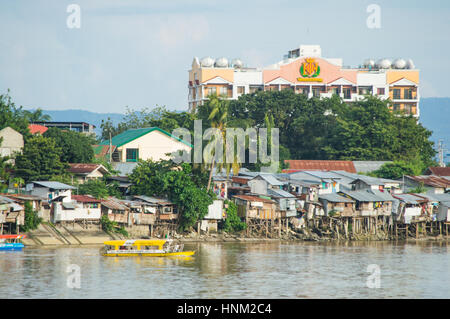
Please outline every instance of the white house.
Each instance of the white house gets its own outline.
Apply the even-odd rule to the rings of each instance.
[[[145,160],[151,159],[155,161],[158,161],[162,159],[168,159],[167,153],[172,153],[181,150],[189,152],[192,148],[191,144],[157,127],[151,127],[149,128],[131,129],[113,137],[110,142],[109,140],[102,142],[100,145],[106,146],[111,144],[114,148],[112,155],[113,162],[136,162],[140,159]]]

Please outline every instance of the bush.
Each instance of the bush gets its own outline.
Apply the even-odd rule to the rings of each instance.
[[[247,226],[245,222],[241,221],[237,214],[237,208],[236,204],[230,201],[224,201],[226,202],[224,203],[228,205],[228,208],[226,208],[227,217],[224,222],[223,225],[223,230],[227,232],[236,232],[244,230],[248,227]]]
[[[103,215],[100,220],[101,224],[103,230],[107,232],[112,232],[121,234],[126,237],[130,236],[123,226],[121,227],[119,227],[117,222],[109,220],[108,216],[104,215]]]
[[[38,213],[37,212],[33,210],[31,202],[27,201],[24,206],[25,208],[25,220],[22,229],[26,232],[37,229],[40,223],[42,222],[42,218],[38,217]]]

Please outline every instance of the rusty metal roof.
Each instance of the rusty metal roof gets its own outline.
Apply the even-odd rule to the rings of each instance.
[[[87,174],[91,173],[97,169],[102,171],[107,174],[107,170],[103,165],[99,164],[87,163],[69,163],[69,167],[68,171],[71,173],[78,174]]]
[[[404,176],[415,181],[419,183],[422,183],[427,186],[437,187],[448,188],[450,187],[450,177],[446,178],[447,177],[443,177],[431,175],[423,175],[419,176]]]
[[[95,198],[87,195],[71,195],[72,199],[78,202],[85,203],[99,203],[102,201],[100,200]]]
[[[429,167],[426,174],[428,173],[432,173],[428,175],[445,176],[450,177],[450,167]]]
[[[326,160],[325,160],[285,160],[285,164],[289,164],[289,169],[282,171],[291,172],[294,170],[320,170],[324,171],[341,170],[346,171],[350,173],[355,173],[357,172],[353,162],[351,161]]]

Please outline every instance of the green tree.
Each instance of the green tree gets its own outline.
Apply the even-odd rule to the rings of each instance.
[[[27,120],[32,123],[37,122],[46,122],[51,121],[51,119],[50,115],[44,114],[42,110],[42,109],[39,108],[33,111],[24,110],[24,115]]]
[[[91,163],[94,158],[94,151],[91,145],[95,144],[95,140],[91,136],[81,133],[73,131],[67,131],[56,128],[49,128],[43,135],[44,137],[53,139],[56,143],[61,149],[62,153],[60,158],[62,162],[71,163]]]
[[[115,183],[108,183],[104,180],[100,179],[93,180],[89,180],[82,184],[78,185],[78,193],[84,195],[84,194],[91,195],[98,199],[104,199],[109,196],[113,196],[118,198],[122,197],[120,192],[118,188],[118,183],[114,182]]]
[[[25,143],[22,154],[17,155],[15,162],[15,175],[22,178],[27,182],[34,180],[48,180],[57,175],[66,175],[68,166],[60,160],[62,153],[62,149],[56,145],[55,139],[47,138],[40,135],[36,135],[26,140]]]
[[[405,161],[397,161],[390,163],[383,164],[379,169],[371,173],[370,175],[377,177],[396,180],[401,178],[405,175],[414,176],[421,175],[426,167],[419,159],[415,159],[417,160],[407,162]]]
[[[238,232],[246,229],[247,227],[246,223],[242,221],[241,220],[238,216],[237,212],[237,208],[236,204],[230,201],[226,201],[223,203],[229,207],[226,208],[226,212],[227,216],[223,224],[223,230],[227,232]]]
[[[42,218],[38,217],[38,213],[37,212],[33,210],[31,202],[27,201],[24,203],[25,213],[24,225],[22,226],[22,230],[26,232],[37,229],[39,225],[42,221]]]
[[[13,103],[10,95],[9,94],[9,89],[6,94],[0,95],[0,130],[6,127],[10,127],[22,134],[26,137],[31,135],[28,128],[29,123],[24,113],[23,107],[18,107]]]
[[[204,176],[195,176],[196,173],[202,175],[202,172],[193,170],[191,164],[185,163],[178,165],[171,161],[166,161],[154,162],[150,160],[146,161],[140,161],[129,177],[133,184],[132,189],[133,194],[164,197],[176,204],[180,215],[179,226],[181,230],[185,230],[193,226],[208,213],[208,206],[212,203],[215,196],[212,191],[206,191],[205,186],[196,184],[204,180]]]

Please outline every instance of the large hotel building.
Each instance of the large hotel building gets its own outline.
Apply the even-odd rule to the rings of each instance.
[[[209,95],[215,93],[235,100],[241,95],[255,92],[259,90],[268,90],[275,91],[287,89],[313,97],[325,98],[337,94],[346,102],[352,102],[362,99],[367,95],[376,95],[383,99],[391,99],[390,107],[394,110],[400,110],[419,118],[419,70],[415,68],[412,61],[399,58],[393,61],[388,59],[373,60],[368,58],[361,66],[355,68],[344,66],[342,59],[322,57],[320,45],[301,45],[298,49],[290,50],[281,62],[261,68],[249,68],[244,66],[241,60],[237,59],[230,61],[223,57],[216,59],[208,57],[202,59],[194,58],[189,75],[189,93],[188,98],[189,110],[193,111],[207,99]]]

